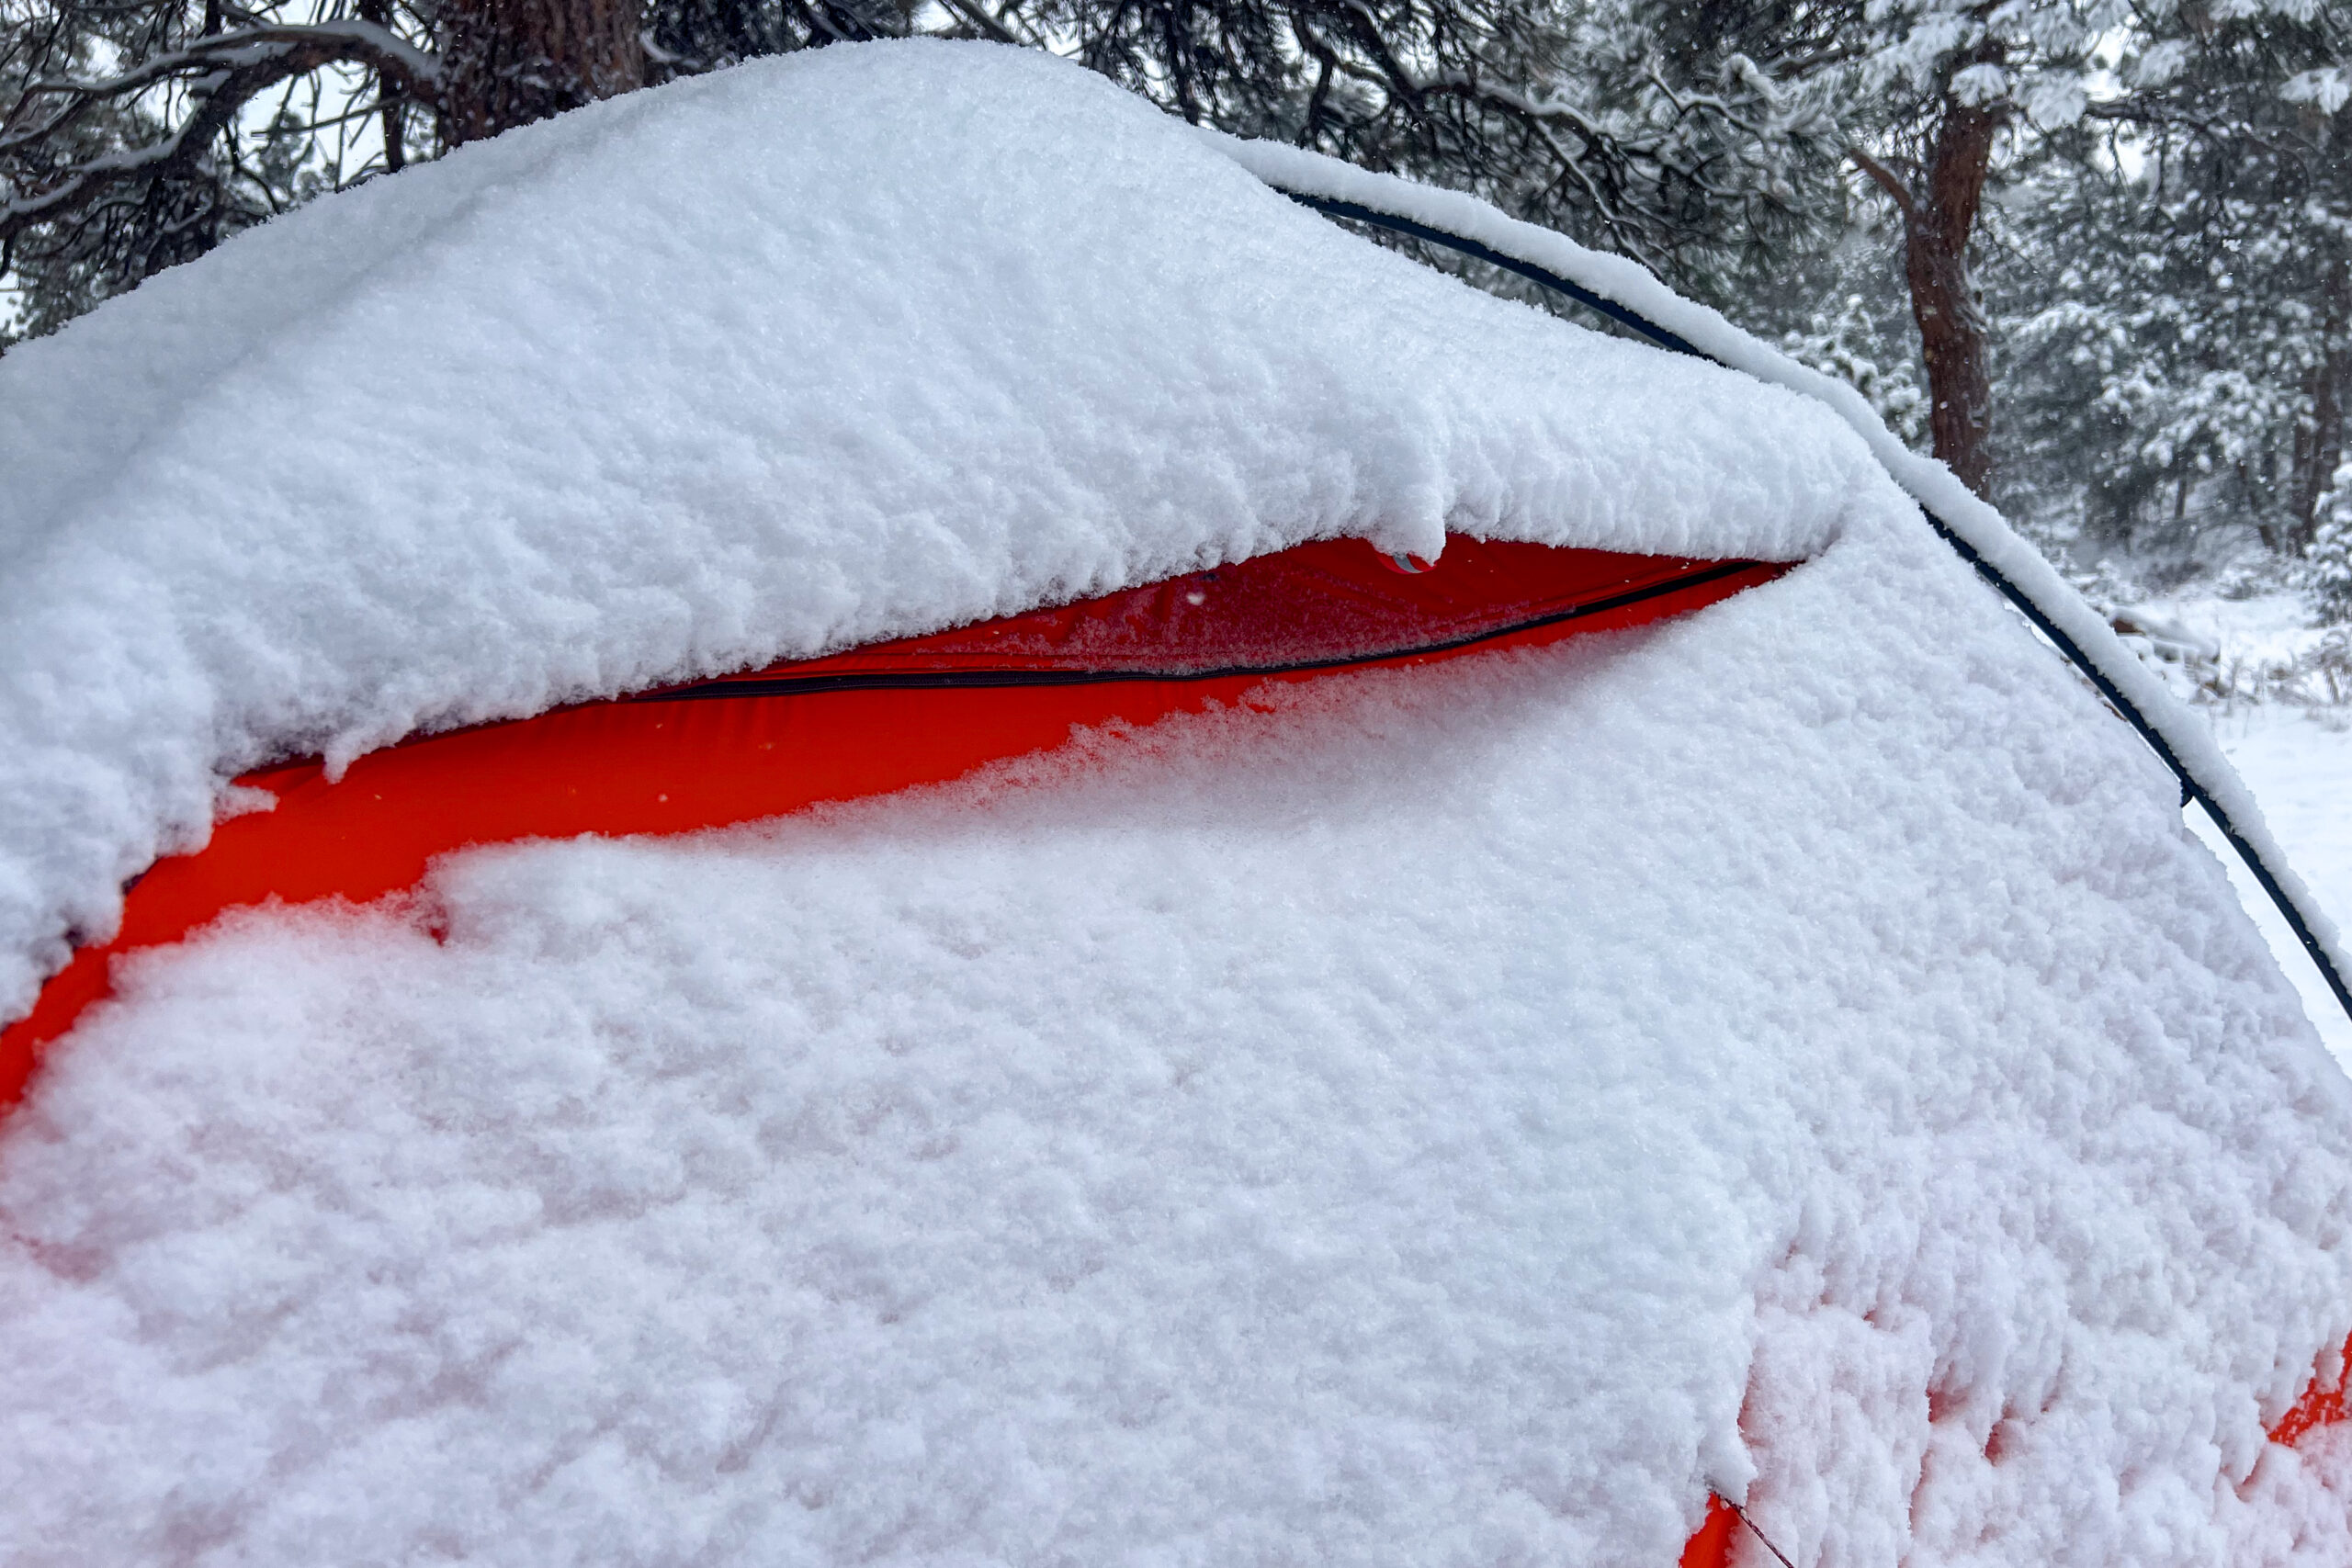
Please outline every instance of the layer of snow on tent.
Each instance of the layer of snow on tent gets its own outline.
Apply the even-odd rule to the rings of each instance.
[[[220,776],[293,747],[343,759],[399,736],[1084,596],[1319,536],[1361,533],[1396,551],[1437,554],[1446,524],[1543,540],[1706,555],[1807,556],[1833,533],[1868,461],[1820,410],[1629,347],[1557,333],[1347,238],[1134,104],[1048,62],[915,50],[819,65],[756,69],[622,102],[320,205],[9,355],[0,373],[0,555],[8,585],[0,637],[0,1011],[20,1011],[68,932],[107,930],[118,884],[210,819]],[[854,135],[858,116],[880,113],[890,135]]]
[[[1179,127],[1071,67],[1008,51],[893,45],[741,69],[574,115],[305,209],[0,362],[6,568],[0,575],[0,1010],[20,1011],[71,931],[104,931],[119,878],[202,831],[238,768],[1012,611],[1340,534],[1429,554],[1443,530],[1652,552],[1807,558],[1784,579],[1650,632],[1299,685],[914,795],[691,840],[510,846],[456,858],[415,898],[362,910],[257,911],[131,964],[0,1128],[0,1558],[19,1561],[1672,1562],[1713,1488],[1802,1562],[2341,1561],[2347,1454],[2263,1438],[2352,1318],[2352,1099],[2153,761],[1940,547],[1849,431],[1798,398],[1578,331],[1415,269],[1273,197]]]

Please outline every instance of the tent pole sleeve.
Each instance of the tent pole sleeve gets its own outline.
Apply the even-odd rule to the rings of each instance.
[[[1921,502],[1921,513],[1937,535],[2034,626],[2093,686],[2179,781],[2185,800],[2199,804],[2282,916],[2348,1018],[2352,1018],[2352,988],[2308,920],[2252,843],[2241,834],[2225,807],[2136,705],[2031,596]],[[1661,349],[1721,364],[1686,339],[1621,303],[1535,264],[1408,217],[1266,181],[1272,189],[1326,216],[1363,224],[1443,247],[1507,271],[1572,299]]]
[[[1506,270],[1558,293],[1623,326],[1654,344],[1676,353],[1712,361],[1712,357],[1685,339],[1616,301],[1547,269],[1494,249],[1476,240],[1449,233],[1408,218],[1384,212],[1351,202],[1273,186],[1275,190],[1297,203],[1328,216],[1374,226],[1442,246]]]

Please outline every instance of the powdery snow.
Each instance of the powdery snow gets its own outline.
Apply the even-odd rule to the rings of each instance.
[[[2204,589],[2165,594],[2118,606],[2120,615],[2144,629],[2145,640],[2168,644],[2172,649],[2203,660],[2252,663],[2287,662],[2307,653],[2325,634],[2312,626],[2310,601],[2304,593],[2284,591],[2241,598],[2223,597]]]
[[[1030,604],[1349,528],[1419,548],[1441,519],[1546,539],[1814,557],[1782,580],[1648,632],[1293,687],[934,790],[695,840],[518,846],[453,856],[417,897],[362,910],[254,911],[128,965],[0,1131],[0,1561],[1670,1563],[1713,1486],[1804,1564],[2341,1562],[2352,1446],[2262,1438],[2352,1319],[2352,1098],[2158,765],[1942,547],[1836,421],[1784,393],[1570,330],[1408,268],[1263,192],[1190,136],[1069,67],[1001,51],[846,49],[627,99],[305,210],[0,364],[0,393],[126,399],[141,321],[178,322],[187,352],[152,372],[144,444],[12,503],[7,705],[11,948],[28,976],[102,875],[201,823],[219,768],[308,740],[336,744]],[[396,355],[380,395],[351,377],[357,344]]]
[[[6,1215],[0,1471],[8,1561],[401,1562],[440,1553],[548,1561],[1670,1562],[1710,1483],[1739,1493],[1800,1562],[2233,1562],[2287,1511],[2236,1497],[2312,1355],[2352,1320],[2344,1241],[2352,1100],[2149,759],[1924,536],[1883,530],[1689,622],[1595,647],[1333,682],[920,796],[703,840],[480,851],[447,866],[423,908],[243,918],[190,952],[143,959],[0,1135],[0,1212]],[[2308,1510],[2326,1497],[2277,1449],[2260,1480]]]
[[[1199,134],[1235,161],[1283,188],[1356,203],[1483,243],[1501,254],[1536,265],[1634,312],[1719,362],[1833,409],[1908,493],[2026,597],[2141,714],[2269,871],[2340,975],[2352,978],[2352,969],[2330,917],[2295,874],[2264,820],[2257,804],[2202,723],[2169,693],[2163,676],[2128,650],[2103,617],[1985,502],[1973,493],[1940,462],[1913,451],[1889,429],[1857,389],[1753,337],[1707,306],[1679,297],[1632,259],[1589,250],[1554,231],[1513,219],[1465,194],[1419,186],[1298,148],[1204,130]]]
[[[2352,728],[2342,711],[2279,706],[2241,706],[2212,717],[2219,740],[2258,798],[2293,863],[2340,929],[2352,916]],[[2352,1023],[2286,927],[2245,874],[2232,866],[2241,897],[2303,998],[2307,1012],[2337,1060],[2352,1071]],[[2218,617],[2232,633],[2243,631],[2245,616]]]
[[[911,46],[759,64],[603,105],[298,211],[0,361],[0,1017],[23,1011],[70,931],[110,931],[118,886],[164,846],[201,840],[223,776],[288,751],[345,758],[418,728],[460,724],[1034,607],[1338,534],[1433,554],[1445,526],[1532,540],[1794,559],[1828,539],[1871,460],[1821,410],[1747,379],[1657,357],[1459,288],[1299,210],[1140,101],[1055,61],[1006,50]]]

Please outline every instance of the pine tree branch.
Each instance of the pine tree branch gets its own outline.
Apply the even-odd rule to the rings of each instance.
[[[1917,219],[1916,201],[1908,187],[1895,173],[1860,148],[1850,147],[1847,149],[1848,157],[1870,178],[1885,191],[1896,204],[1907,223]]]
[[[1001,44],[1022,44],[1024,40],[1015,37],[1012,31],[974,0],[944,0],[944,8],[963,19],[980,36]]]
[[[188,85],[193,107],[187,118],[161,141],[68,163],[29,191],[21,174],[11,178],[12,195],[0,204],[0,244],[10,244],[28,228],[64,220],[119,189],[191,174],[214,141],[235,124],[245,105],[279,84],[338,62],[368,65],[404,96],[428,96],[440,79],[439,61],[378,25],[353,19],[304,26],[249,28],[205,37],[187,46],[153,56],[119,73],[104,77],[44,79],[29,85],[9,118],[18,121],[38,97],[62,97],[67,101],[37,122],[0,136],[0,157],[24,158],[102,105],[176,79]]]
[[[401,39],[386,26],[348,18],[298,25],[257,26],[205,37],[181,49],[153,56],[117,75],[96,78],[45,78],[28,84],[26,95],[58,94],[107,99],[141,91],[169,77],[224,66],[233,68],[261,62],[272,51],[334,51],[319,58],[364,64],[390,77],[405,91],[426,95],[440,79],[437,58]]]

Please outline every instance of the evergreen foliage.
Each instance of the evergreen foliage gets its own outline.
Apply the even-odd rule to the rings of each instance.
[[[2352,623],[2352,459],[2346,459],[2335,472],[2329,491],[2323,495],[2317,513],[2314,541],[2308,558],[2307,581],[2318,614],[2325,622]]]
[[[1832,309],[1814,311],[1804,327],[1786,330],[1781,338],[1782,349],[1802,363],[1847,381],[1861,392],[1890,429],[1908,446],[1922,447],[1928,435],[1927,397],[1899,344],[1889,344],[1881,310],[1874,310],[1864,293],[1849,293],[1837,299]]]
[[[2325,64],[2352,48],[2345,17],[2320,7],[2304,14],[2248,10],[2186,33],[2141,69],[2162,85],[2111,107],[2107,132],[2038,172],[2015,215],[2020,256],[2003,292],[2004,330],[2016,356],[2008,377],[2023,434],[2019,457],[2042,482],[2068,468],[2080,474],[2080,523],[2092,547],[2223,549],[2251,535],[2278,553],[2298,556],[2312,545],[2317,497],[2344,453],[2344,399],[2352,383],[2346,315],[2352,313],[2352,119]]]

